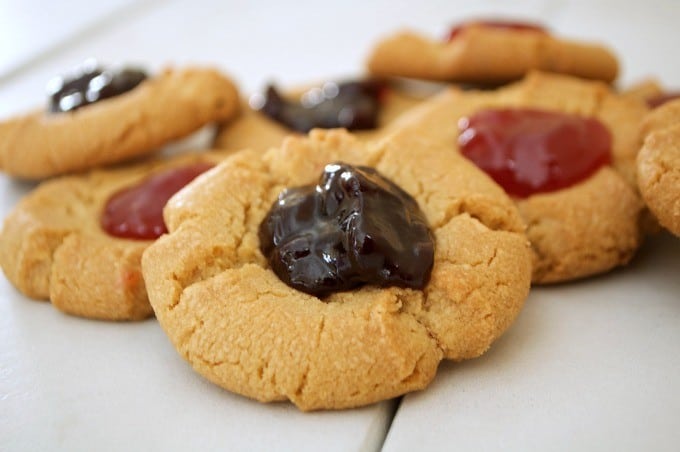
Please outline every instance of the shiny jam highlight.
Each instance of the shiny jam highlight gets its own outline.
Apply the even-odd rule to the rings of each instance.
[[[147,79],[147,75],[143,70],[131,68],[109,69],[100,68],[94,60],[88,60],[75,69],[75,73],[69,76],[59,76],[52,79],[48,84],[48,90],[49,98],[48,109],[51,113],[68,112],[76,110],[80,108],[130,91]]]
[[[565,188],[584,180],[603,166],[611,162],[612,137],[608,129],[597,119],[556,112],[531,109],[499,109],[481,111],[459,121],[459,142],[461,153],[487,173],[512,196],[524,198],[538,193],[549,192]]]
[[[152,240],[167,232],[167,228],[163,219],[162,211],[169,198],[199,175],[213,167],[215,165],[204,162],[178,168],[174,168],[154,175],[133,186],[121,190],[113,195],[106,204],[100,219],[101,227],[110,235],[121,238],[143,240]]]
[[[259,234],[261,252],[267,257],[272,269],[281,280],[297,290],[321,297],[334,292],[350,290],[363,284],[372,284],[383,287],[394,286],[422,289],[428,282],[434,261],[434,238],[424,214],[414,199],[398,186],[372,168],[337,163],[326,166],[318,184],[286,189],[282,192],[260,225]]]

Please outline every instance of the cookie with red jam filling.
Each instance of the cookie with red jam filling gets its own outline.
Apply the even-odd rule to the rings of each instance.
[[[70,315],[105,320],[140,320],[153,315],[141,273],[141,256],[144,249],[166,230],[161,211],[169,197],[200,174],[210,168],[223,158],[219,152],[192,154],[108,170],[100,170],[80,175],[59,177],[42,183],[22,199],[6,218],[0,237],[0,264],[7,278],[21,292],[31,298],[50,301],[57,308]]]
[[[463,91],[452,88],[405,114],[393,124],[393,135],[418,135],[446,146],[447,152],[464,154],[495,179],[514,199],[527,225],[527,235],[532,244],[534,259],[533,282],[540,283],[567,281],[605,272],[627,263],[640,245],[643,233],[640,223],[643,206],[635,183],[635,159],[640,143],[642,120],[649,109],[644,101],[635,97],[618,95],[605,84],[561,75],[534,72],[521,81],[493,91]]]

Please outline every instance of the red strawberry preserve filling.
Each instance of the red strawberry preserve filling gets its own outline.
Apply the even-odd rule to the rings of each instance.
[[[612,140],[609,130],[597,119],[556,112],[531,109],[500,109],[481,111],[459,121],[459,144],[462,153],[488,174],[512,196],[525,197],[538,193],[548,192],[568,187],[587,178],[601,167],[610,163]]]
[[[548,30],[544,27],[540,25],[532,23],[516,21],[498,20],[481,20],[477,21],[471,21],[462,23],[457,25],[452,28],[447,37],[447,41],[452,41],[465,30],[473,26],[480,26],[489,28],[510,30],[523,31],[530,31],[548,34]]]
[[[167,232],[162,213],[163,208],[170,197],[202,173],[213,167],[211,163],[205,162],[168,170],[149,177],[138,184],[121,190],[113,195],[106,204],[100,219],[101,227],[109,234],[116,237],[143,240],[152,240]]]

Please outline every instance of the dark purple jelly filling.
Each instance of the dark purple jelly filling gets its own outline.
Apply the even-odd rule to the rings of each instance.
[[[318,184],[283,190],[259,227],[260,249],[268,259],[272,269],[282,281],[298,290],[318,296],[351,289],[363,284],[374,284],[380,286],[396,286],[422,289],[429,280],[434,258],[434,240],[426,219],[415,200],[399,187],[372,168],[336,163],[326,166]]]
[[[378,124],[378,118],[382,94],[386,88],[384,82],[373,80],[350,82],[337,84],[329,82],[321,88],[313,88],[302,95],[299,101],[292,101],[284,98],[272,84],[267,88],[263,104],[260,109],[264,114],[291,129],[300,132],[305,133],[314,128],[345,128],[349,130],[363,130],[376,128]]]
[[[113,97],[131,90],[147,78],[146,72],[136,69],[130,69],[110,70],[101,68],[89,60],[76,69],[75,73],[69,76],[59,76],[50,81],[48,88],[49,99],[48,110],[53,113],[73,111],[79,108],[107,98]]]

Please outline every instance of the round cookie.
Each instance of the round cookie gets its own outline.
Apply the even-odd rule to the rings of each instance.
[[[251,149],[259,151],[264,151],[272,147],[279,146],[286,136],[299,133],[290,129],[259,111],[245,105],[242,108],[242,114],[230,121],[225,122],[220,128],[215,140],[214,147],[222,149]],[[355,135],[364,139],[376,138],[381,132],[383,127],[409,109],[420,103],[425,99],[424,95],[408,92],[395,84],[387,85],[381,97],[378,129],[373,130],[355,131]],[[286,98],[292,101],[300,98],[310,87],[291,89]]]
[[[643,232],[639,223],[643,205],[635,188],[635,159],[639,146],[641,123],[648,109],[644,101],[628,96],[615,95],[605,84],[560,75],[534,72],[521,81],[494,91],[462,91],[451,88],[404,115],[390,126],[393,135],[417,134],[445,145],[448,151],[458,152],[458,121],[484,109],[523,107],[562,112],[597,118],[608,128],[612,136],[612,164],[602,168],[586,180],[567,188],[514,200],[527,224],[527,235],[533,248],[533,283],[546,283],[566,281],[604,272],[628,262],[640,245]]]
[[[615,56],[607,49],[598,45],[571,41],[558,38],[544,31],[529,30],[486,25],[482,22],[472,22],[460,30],[454,39],[436,41],[411,31],[401,31],[380,41],[373,49],[366,64],[371,73],[380,76],[397,76],[431,80],[473,83],[501,83],[519,79],[532,70],[539,70],[567,74],[610,82],[617,78],[618,64]]]
[[[170,232],[147,249],[142,257],[142,268],[152,306],[161,325],[180,354],[203,376],[226,389],[262,401],[290,400],[303,410],[356,407],[424,388],[434,376],[440,359],[460,360],[479,356],[507,329],[517,315],[528,292],[530,281],[530,253],[519,213],[500,188],[465,159],[417,136],[404,136],[368,147],[343,130],[312,131],[309,137],[288,137],[281,147],[262,153],[247,151],[230,157],[200,180],[173,196],[163,212]],[[323,300],[288,287],[273,273],[259,249],[258,228],[273,201],[284,188],[314,183],[327,163],[337,161],[373,167],[416,199],[435,236],[435,257],[431,277],[424,290],[365,286],[351,291],[334,293]]]
[[[163,144],[186,135],[213,121],[228,120],[239,112],[238,93],[233,83],[217,71],[210,69],[191,68],[179,70],[169,69],[144,81],[130,91],[80,108],[72,112],[51,114],[41,111],[4,121],[0,125],[0,169],[13,176],[26,179],[39,179],[114,163],[157,151]]]
[[[645,202],[660,224],[677,236],[680,236],[680,100],[674,100],[663,105],[649,113],[643,124],[643,130],[646,137],[643,145],[637,157],[637,180],[640,191]]]
[[[173,168],[200,162],[218,163],[223,156],[219,152],[195,154],[115,169],[95,171],[83,175],[65,176],[44,182],[21,200],[5,220],[0,237],[0,264],[6,276],[15,287],[30,298],[49,299],[57,309],[72,315],[105,320],[138,320],[154,315],[147,297],[141,270],[141,254],[153,240],[135,240],[118,238],[106,233],[100,225],[100,215],[108,199],[121,189],[132,186],[152,175]]]

